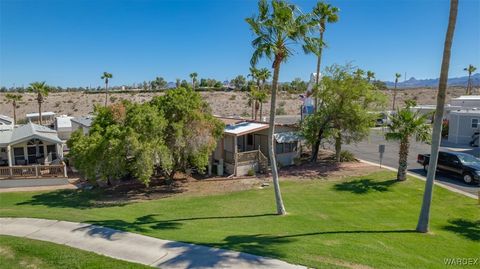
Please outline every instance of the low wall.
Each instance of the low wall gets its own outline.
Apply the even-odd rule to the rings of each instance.
[[[4,179],[0,180],[0,188],[8,188],[29,187],[48,186],[65,185],[69,184],[69,182],[67,178],[41,178],[39,179]]]

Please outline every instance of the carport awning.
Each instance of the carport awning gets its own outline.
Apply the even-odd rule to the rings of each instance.
[[[275,139],[277,142],[278,143],[288,143],[295,142],[301,140],[301,139],[300,135],[296,132],[281,132],[283,133],[278,133],[274,134]]]

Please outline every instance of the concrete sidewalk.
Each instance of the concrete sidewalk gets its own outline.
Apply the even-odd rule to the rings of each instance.
[[[119,259],[166,269],[195,268],[283,268],[287,269],[294,268],[307,268],[302,266],[294,265],[278,260],[244,253],[172,241],[164,240],[89,224],[53,220],[26,218],[0,218],[0,234],[22,237],[61,244]]]

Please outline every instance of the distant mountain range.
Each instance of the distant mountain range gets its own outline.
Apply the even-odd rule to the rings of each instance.
[[[413,77],[405,81],[398,82],[397,87],[402,88],[407,88],[428,87],[437,87],[439,82],[439,78],[433,79],[422,79],[418,80]],[[466,86],[468,81],[468,76],[464,76],[462,77],[448,78],[448,86]],[[480,86],[480,73],[476,73],[471,76],[473,86]],[[386,81],[385,82],[388,87],[394,87],[394,82]]]

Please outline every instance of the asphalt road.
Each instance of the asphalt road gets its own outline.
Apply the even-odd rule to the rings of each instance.
[[[398,165],[398,156],[399,146],[397,142],[393,141],[385,141],[383,134],[383,130],[380,128],[374,128],[368,138],[356,144],[348,145],[344,145],[343,149],[351,151],[357,158],[376,163],[380,161],[378,150],[380,144],[385,144],[385,152],[383,156],[382,164],[388,166],[396,168]],[[408,162],[408,171],[422,176],[426,176],[422,166],[416,162],[417,155],[420,154],[430,153],[430,145],[423,143],[412,141],[410,146],[410,150]],[[463,182],[460,176],[438,172],[437,171],[436,180],[442,182],[447,185],[457,189],[477,195],[480,191],[480,187],[477,185],[468,185]],[[449,144],[446,140],[442,144],[441,150],[446,151],[461,151],[480,157],[480,148],[472,148],[467,146],[461,147]]]

